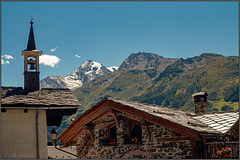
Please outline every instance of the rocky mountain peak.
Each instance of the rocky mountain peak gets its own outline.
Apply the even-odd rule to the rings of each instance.
[[[87,60],[75,71],[67,77],[51,76],[50,79],[52,80],[49,80],[49,77],[45,78],[46,79],[41,80],[40,85],[41,88],[65,88],[74,89],[78,87],[80,87],[85,84],[99,76],[112,72],[109,70],[104,66],[97,62],[91,60]]]
[[[119,70],[128,69],[132,69],[145,70],[146,68],[153,67],[159,59],[163,58],[163,57],[153,53],[139,52],[137,53],[133,53],[120,65]]]
[[[146,72],[146,75],[147,73],[149,77],[154,78],[158,76],[159,74],[165,70],[165,68],[177,61],[179,59],[165,58],[163,57],[153,53],[141,52],[137,52],[139,53],[133,53],[120,65],[119,70],[125,70],[123,69],[132,70],[138,69],[136,70],[142,70]]]

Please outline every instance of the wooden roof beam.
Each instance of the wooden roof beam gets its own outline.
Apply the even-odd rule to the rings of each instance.
[[[111,119],[113,120],[103,122],[96,126],[95,129],[100,129],[112,124],[115,122],[115,119]]]
[[[148,137],[149,141],[151,139],[151,135],[148,127],[148,124],[145,120],[141,119],[140,122],[145,128],[147,132]]]
[[[94,136],[93,138],[92,130],[95,128],[93,126],[85,125],[84,124],[84,129],[87,130],[87,131],[89,134],[92,140],[93,142],[94,140]]]
[[[136,124],[140,126],[143,124],[139,123],[141,122],[128,117],[120,115],[120,118],[119,119],[123,120]]]
[[[120,128],[120,124],[119,119],[117,115],[117,112],[110,108],[111,109],[107,109],[110,111],[116,122],[116,124],[118,127],[119,128]]]

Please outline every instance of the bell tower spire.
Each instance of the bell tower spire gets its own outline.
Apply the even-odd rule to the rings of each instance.
[[[30,24],[31,24],[29,36],[27,48],[26,50],[36,50],[35,37],[34,38],[33,25],[33,19],[32,18]]]
[[[27,49],[23,50],[22,52],[22,56],[24,56],[24,89],[29,90],[39,90],[39,73],[40,75],[39,68],[39,58],[42,53],[42,51],[38,50],[36,50],[36,46],[34,34],[33,27],[33,19],[31,19],[30,24],[31,24],[30,29],[29,37],[28,40]]]

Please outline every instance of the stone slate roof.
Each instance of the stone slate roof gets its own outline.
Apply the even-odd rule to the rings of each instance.
[[[53,88],[37,90],[33,91],[25,90],[21,87],[1,87],[1,105],[5,107],[62,107],[60,108],[67,107],[75,107],[75,108],[80,106],[80,104],[77,99],[69,89],[51,89]]]
[[[224,134],[225,133],[239,120],[239,112],[235,111],[230,111],[228,112],[219,112],[207,114],[197,116],[193,117],[195,119],[199,121],[204,124],[205,124],[214,129]]]
[[[106,99],[136,109],[147,113],[170,121],[183,126],[194,130],[199,132],[216,133],[222,134],[227,132],[237,121],[239,118],[239,112],[237,111],[222,112],[212,113],[201,115],[196,115],[195,113],[187,111],[165,107],[154,105],[147,104],[136,102],[125,100],[113,98],[108,97],[110,98],[106,98]]]

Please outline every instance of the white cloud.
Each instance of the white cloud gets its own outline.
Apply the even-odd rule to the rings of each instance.
[[[59,47],[55,47],[55,48],[49,50],[52,52],[53,52]]]
[[[75,56],[78,58],[80,58],[82,57],[76,54]]]
[[[39,57],[40,64],[41,64],[49,66],[54,67],[60,62],[60,60],[57,56],[44,54]]]
[[[1,64],[10,64],[10,62],[8,60],[4,61],[5,60],[1,59]]]
[[[7,59],[12,59],[14,58],[10,55],[4,54],[6,55],[2,55],[1,57]]]
[[[1,60],[1,64],[5,64],[5,62],[2,58]]]
[[[9,59],[13,59],[13,56],[6,54],[4,55],[2,55],[1,58],[1,64],[10,64],[10,63]]]

